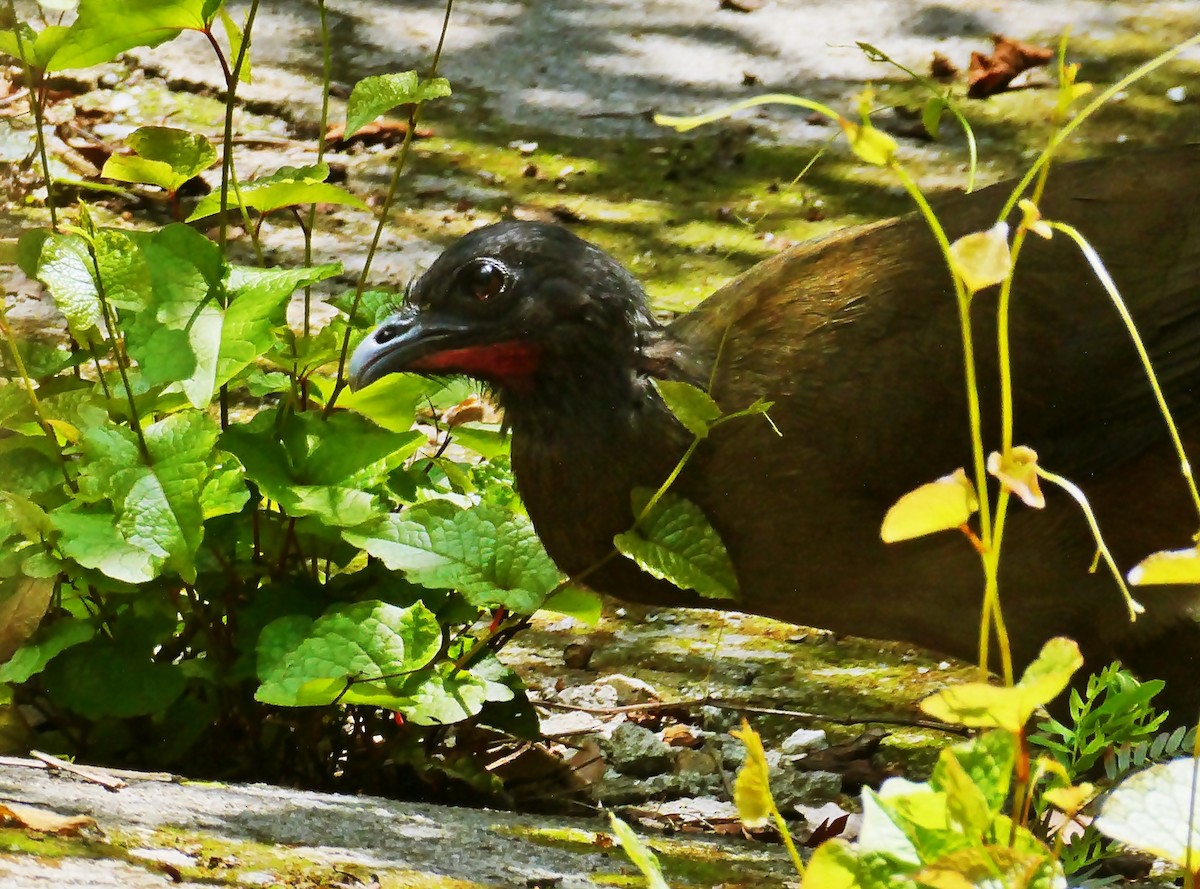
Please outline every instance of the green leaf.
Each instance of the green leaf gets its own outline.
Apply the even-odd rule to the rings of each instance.
[[[683,589],[691,589],[708,598],[736,599],[738,594],[737,578],[732,563],[722,542],[699,508],[688,500],[668,492],[658,503],[631,531],[614,536],[614,543],[619,552],[636,562],[641,568],[656,577],[668,580]],[[636,488],[632,493],[633,515],[641,516],[653,492],[644,488]]]
[[[502,606],[515,613],[528,614],[540,608],[547,594],[559,584],[561,576],[540,543],[527,517],[481,504],[465,510],[445,500],[433,500],[413,507],[342,535],[347,542],[382,560],[390,570],[403,571],[410,581],[434,589],[456,589],[475,607],[488,608]]]
[[[1192,757],[1185,757],[1154,765],[1130,777],[1117,786],[1104,801],[1095,825],[1100,832],[1113,839],[1179,865],[1186,864],[1190,856],[1193,868],[1200,859],[1200,822],[1196,818],[1196,812],[1200,811],[1200,800],[1192,796],[1197,785],[1196,772],[1200,761]]]
[[[232,67],[241,51],[244,35],[242,30],[229,14],[222,2],[220,6],[219,17],[230,46],[229,60]],[[238,73],[238,81],[248,84],[252,82],[252,70],[250,54],[250,49],[248,46]]]
[[[95,635],[97,629],[90,622],[68,618],[58,620],[38,633],[35,640],[18,649],[12,657],[0,667],[0,682],[19,684],[40,673],[53,658],[67,649],[87,641]]]
[[[1008,732],[996,730],[984,734],[977,738],[957,744],[943,750],[929,783],[932,789],[952,794],[951,779],[943,780],[943,765],[949,767],[949,761],[953,760],[959,770],[982,796],[991,817],[1000,812],[1007,798],[1016,756],[1016,743],[1013,735]]]
[[[669,889],[657,858],[653,852],[625,822],[610,812],[609,817],[615,840],[625,851],[630,860],[646,878],[647,889]]]
[[[64,706],[89,719],[109,717],[124,718],[163,713],[183,692],[187,681],[178,665],[155,663],[150,653],[130,650],[107,638],[97,638],[88,643],[71,648],[48,665],[42,676],[47,695],[59,705]]]
[[[173,194],[185,183],[216,162],[216,151],[206,137],[183,130],[169,127],[148,126],[137,129],[127,137],[126,143],[136,156],[111,155],[104,165],[101,175],[107,178],[128,182],[155,185]]]
[[[688,383],[675,381],[652,379],[653,384],[671,413],[697,438],[703,438],[707,436],[711,424],[721,416],[721,409],[705,391]]]
[[[50,515],[51,521],[62,534],[58,545],[64,554],[86,568],[96,569],[111,578],[129,583],[143,583],[157,576],[161,562],[144,550],[127,542],[117,530],[115,514],[110,510],[77,510],[68,505],[53,511]]]
[[[862,123],[857,124],[844,118],[839,118],[839,122],[854,154],[867,163],[878,166],[885,166],[891,163],[898,146],[892,137],[875,127],[865,117]]]
[[[9,55],[20,60],[32,68],[42,70],[46,69],[54,55],[69,36],[69,29],[61,26],[49,26],[36,33],[28,24],[22,22],[10,30],[0,30],[0,53]]]
[[[350,137],[372,120],[400,105],[424,102],[451,95],[450,84],[443,77],[420,81],[415,71],[405,72],[366,77],[356,83],[347,102],[345,136]]]
[[[599,595],[589,590],[573,586],[567,586],[547,599],[542,606],[542,610],[549,611],[571,617],[588,626],[597,626],[602,615],[602,603]]]
[[[921,117],[922,125],[931,138],[936,140],[939,134],[941,117],[948,106],[947,100],[940,96],[933,96],[926,101],[922,108]]]
[[[392,433],[355,414],[341,411],[325,419],[317,412],[289,415],[281,430],[277,411],[261,411],[251,422],[231,427],[222,434],[221,447],[233,454],[245,468],[246,475],[258,485],[265,496],[278,502],[290,515],[316,515],[333,527],[349,527],[382,517],[387,510],[368,489],[384,489],[390,474],[425,440],[420,432]]]
[[[102,316],[102,308],[94,277],[92,258],[82,236],[71,234],[52,234],[44,240],[38,268],[38,276],[49,289],[56,306],[66,319],[74,336],[86,342],[85,334],[96,328]]]
[[[370,209],[361,199],[343,188],[326,182],[329,172],[328,164],[322,163],[304,167],[284,167],[269,175],[239,184],[240,197],[244,206],[264,214],[281,208],[319,203],[349,206],[363,210]],[[220,212],[220,193],[214,192],[203,197],[186,221],[191,222]],[[230,201],[235,197],[231,192]]]
[[[366,703],[382,707],[394,703],[410,672],[428,666],[441,648],[441,630],[435,615],[420,602],[404,609],[377,600],[333,607],[306,628],[298,616],[288,616],[267,626],[260,637],[259,657],[261,685],[255,694],[257,700],[282,706],[320,706],[339,700],[345,703]],[[298,639],[294,647],[285,651],[288,642]]]
[[[222,283],[227,271],[217,246],[187,226],[170,225],[140,243],[150,270],[153,294],[149,308],[127,330],[128,348],[151,383],[178,382],[194,407],[205,408],[221,387],[271,349],[275,342],[274,329],[284,323],[287,300],[295,290],[339,273],[340,264],[298,269],[228,269],[228,284]]]
[[[984,683],[968,683],[948,688],[921,702],[921,710],[943,721],[976,727],[1000,728],[1015,733],[1020,732],[1035,710],[1052,700],[1065,689],[1074,673],[1084,663],[1076,643],[1063,637],[1056,637],[1047,642],[1038,656],[1026,669],[1018,683],[1011,688],[999,687]]]
[[[143,429],[149,456],[148,466],[128,430],[114,426],[89,428],[82,437],[81,448],[85,460],[79,475],[79,495],[85,501],[109,500],[115,509],[115,528],[105,529],[97,524],[106,513],[74,513],[69,506],[55,511],[53,521],[67,536],[60,544],[70,556],[87,567],[94,567],[114,578],[136,583],[150,578],[162,564],[170,567],[189,583],[195,579],[194,556],[203,534],[203,510],[200,497],[201,486],[209,473],[209,464],[218,432],[217,423],[204,412],[183,412],[169,415]],[[84,546],[70,535],[85,535],[88,543]]]
[[[514,693],[507,683],[498,681],[491,666],[496,660],[485,658],[481,663],[466,671],[456,668],[453,663],[443,662],[436,665],[432,671],[422,671],[411,678],[402,694],[397,697],[394,708],[402,712],[408,721],[420,725],[449,725],[478,715],[486,703],[505,703],[514,699]]]
[[[981,837],[990,824],[995,813],[989,805],[989,801],[964,768],[960,760],[945,749],[940,756],[930,783],[931,788],[945,794],[948,812],[958,829],[968,836]]]
[[[218,516],[238,513],[249,499],[250,494],[245,481],[244,469],[234,457],[226,452],[217,450],[211,456],[208,462],[207,475],[200,497],[204,521]]]
[[[806,867],[803,886],[820,889],[918,889],[918,884],[906,876],[917,869],[906,863],[895,860],[882,853],[866,851],[840,839],[833,839],[819,844]]]
[[[215,8],[210,11],[206,0],[123,0],[119,4],[106,0],[81,0],[77,19],[70,28],[66,39],[50,59],[47,69],[55,71],[88,67],[110,61],[122,52],[137,46],[156,46],[174,38],[183,30],[203,30],[211,23]]]

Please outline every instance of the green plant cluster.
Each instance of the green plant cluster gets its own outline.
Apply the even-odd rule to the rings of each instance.
[[[521,684],[494,654],[528,616],[565,587],[513,492],[504,438],[495,425],[468,424],[455,428],[455,443],[494,458],[484,465],[466,453],[417,455],[429,436],[412,425],[419,404],[439,411],[466,397],[468,390],[414,377],[392,377],[362,394],[344,391],[347,352],[399,297],[358,287],[329,299],[339,312],[324,326],[313,320],[314,284],[332,288],[343,269],[336,262],[293,268],[237,265],[226,250],[228,218],[240,215],[261,258],[259,227],[269,212],[294,214],[310,237],[316,203],[366,207],[360,199],[330,182],[323,160],[241,181],[235,172],[229,116],[220,153],[204,135],[167,127],[142,127],[105,166],[105,178],[165,192],[179,221],[140,231],[102,226],[82,202],[64,213],[51,202],[52,226],[25,232],[16,246],[20,267],[45,285],[68,324],[69,344],[22,336],[0,311],[4,353],[0,373],[0,681],[12,690],[7,727],[23,740],[36,728],[39,746],[91,758],[191,771],[206,761],[211,773],[329,785],[355,747],[372,762],[429,757],[449,725],[482,722],[527,737],[537,730]],[[41,127],[47,73],[106,63],[133,46],[159,44],[191,29],[209,38],[233,108],[257,6],[240,26],[213,0],[143,0],[128,4],[83,0],[71,26],[18,24],[0,33],[0,50],[25,65],[43,170],[48,169]],[[446,81],[409,72],[366,79],[355,87],[347,108],[347,133],[399,104],[413,109],[449,93]],[[219,162],[222,185],[186,212],[178,193],[185,183]],[[590,612],[596,602],[573,591],[558,600],[566,610]],[[202,218],[219,227],[216,241],[187,223]],[[303,319],[287,314],[303,293]]]

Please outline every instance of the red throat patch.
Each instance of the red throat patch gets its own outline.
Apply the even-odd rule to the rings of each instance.
[[[472,376],[510,388],[523,388],[539,365],[540,350],[527,341],[508,341],[447,350],[430,354],[411,363],[410,370],[429,372],[459,373]]]

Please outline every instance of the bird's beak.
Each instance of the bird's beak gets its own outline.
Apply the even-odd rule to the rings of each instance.
[[[352,390],[358,390],[391,373],[417,369],[414,365],[423,358],[446,349],[461,341],[468,332],[467,326],[460,321],[430,316],[414,307],[408,307],[384,321],[361,342],[350,359],[349,382]]]

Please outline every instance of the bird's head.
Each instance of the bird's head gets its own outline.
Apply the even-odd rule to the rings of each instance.
[[[466,374],[495,387],[505,404],[545,389],[577,389],[576,382],[634,373],[642,340],[658,327],[647,307],[644,293],[634,278],[606,253],[562,228],[548,224],[508,221],[478,229],[451,245],[411,287],[404,305],[368,336],[355,352],[350,365],[350,384],[358,389],[388,374],[402,370],[432,375]]]

